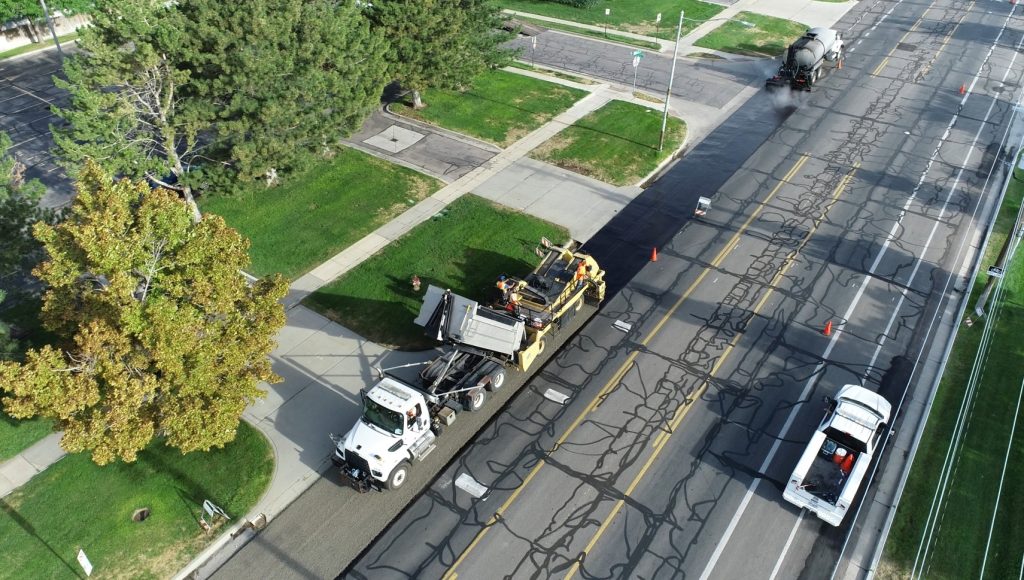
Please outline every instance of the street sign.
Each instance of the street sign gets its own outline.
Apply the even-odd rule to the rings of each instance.
[[[632,61],[632,65],[635,70],[638,66],[640,62],[640,56],[636,55],[634,55]]]
[[[656,18],[656,23],[660,23],[662,18],[662,13],[657,13]]]
[[[637,58],[641,58],[645,55],[644,54],[642,50],[635,50],[632,54],[632,55]]]
[[[93,569],[93,567],[91,563],[84,552],[84,550],[80,549],[77,555],[77,560],[83,569],[87,577],[90,576]]]
[[[218,516],[218,515],[228,520],[231,518],[218,506],[214,504],[209,500],[204,500],[203,505],[204,511],[212,517]]]
[[[610,8],[605,8],[605,16],[609,16],[610,14]]]
[[[997,278],[1002,278],[1004,273],[1003,269],[996,266],[991,266],[987,272],[990,277]]]
[[[531,39],[532,50],[536,48],[537,40],[536,36],[532,36]]]

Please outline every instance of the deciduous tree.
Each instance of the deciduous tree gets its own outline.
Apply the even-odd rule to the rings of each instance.
[[[61,445],[70,452],[89,450],[99,465],[118,459],[132,461],[156,434],[184,452],[208,449],[232,441],[244,407],[262,395],[257,382],[277,380],[267,360],[276,333],[285,320],[279,301],[288,287],[279,277],[248,284],[240,270],[248,265],[247,242],[217,216],[208,216],[196,223],[179,195],[161,188],[152,192],[146,182],[113,181],[94,163],[88,161],[78,176],[78,193],[68,217],[57,226],[38,224],[34,230],[49,256],[34,273],[48,285],[43,308],[44,325],[66,340],[59,348],[48,346],[28,352],[24,363],[0,362],[0,383],[5,411],[16,419],[40,415],[52,418],[64,434]]]
[[[512,36],[500,30],[503,18],[497,5],[489,0],[376,0],[365,8],[365,13],[377,29],[388,39],[390,47],[388,58],[390,77],[400,82],[403,87],[412,91],[414,108],[423,107],[420,91],[430,87],[455,88],[466,84],[486,68],[506,64],[513,54],[500,46]]]
[[[37,42],[41,41],[42,33],[39,27],[44,16],[39,0],[0,0],[0,23],[23,20],[20,24],[26,28],[32,41]],[[47,5],[52,17],[57,10],[66,15],[87,12],[92,8],[93,4],[92,0],[48,0]]]

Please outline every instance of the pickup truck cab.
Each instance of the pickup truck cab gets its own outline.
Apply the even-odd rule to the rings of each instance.
[[[834,399],[827,398],[828,408],[820,425],[813,435],[786,486],[783,496],[787,501],[812,512],[830,525],[839,526],[854,500],[869,469],[881,438],[890,419],[891,405],[881,396],[859,385],[845,385]]]

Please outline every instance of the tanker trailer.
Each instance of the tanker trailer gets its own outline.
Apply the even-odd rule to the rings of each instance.
[[[841,68],[844,47],[840,32],[830,29],[818,27],[810,29],[787,49],[783,62],[776,75],[766,81],[766,86],[769,90],[787,86],[796,90],[810,91],[820,75],[822,67],[826,62]]]

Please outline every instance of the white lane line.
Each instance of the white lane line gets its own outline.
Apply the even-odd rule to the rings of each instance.
[[[922,259],[917,261],[906,284],[901,289],[898,302],[881,335],[877,346],[865,370],[864,377],[868,376],[882,350],[891,329],[907,296],[920,267],[923,263],[923,256],[932,243],[935,234],[945,215],[949,203],[961,179],[975,144],[986,127],[987,122],[998,100],[993,98],[968,151],[937,217],[935,218],[931,232],[921,249]],[[1005,84],[1006,79],[1014,64],[1016,57],[1024,42],[1023,35],[999,83]],[[898,219],[890,231],[890,238],[885,241],[888,245],[897,227],[902,225],[903,219],[909,206],[909,199]],[[923,184],[925,173],[920,179],[910,199],[916,198],[918,191]],[[959,110],[952,118],[946,130],[947,135],[960,114]],[[927,165],[929,169],[938,151],[938,147]],[[990,47],[989,56],[993,52]],[[940,140],[939,147],[944,143]]]
[[[882,246],[868,273],[828,344],[819,363],[815,367],[797,400],[805,400],[815,384],[841,333],[846,321],[850,320],[854,310],[874,276],[877,267],[892,241],[896,226],[894,225],[887,240]],[[725,549],[746,508],[763,479],[757,476],[750,484],[735,513],[701,575],[699,580],[708,580],[713,570]],[[795,404],[791,410],[779,434],[757,472],[765,473],[794,421],[800,406]],[[1012,14],[1011,12],[996,38],[986,57],[981,64],[964,98],[965,100],[976,85],[994,49]],[[924,180],[940,149],[941,145],[951,133],[954,115],[926,167],[912,196],[916,196],[919,190],[920,184]],[[977,141],[977,136],[968,151],[965,160],[969,159]],[[911,197],[904,206],[905,210],[915,197]],[[987,117],[982,124],[987,122]]]
[[[1024,395],[1024,380],[1022,380],[1017,404],[1012,425],[1005,457],[1000,479],[1000,481],[987,540],[979,578],[983,579],[993,532],[1006,473],[1010,453],[1012,449],[1014,435],[1021,404],[1021,400]]]
[[[786,555],[792,543],[796,533],[807,511],[806,509],[801,509],[799,516],[791,531],[783,549],[775,565],[769,578],[769,580],[775,580],[780,570]]]
[[[53,104],[53,101],[45,99],[29,91],[27,91],[13,84],[9,87],[20,92],[26,95],[41,101],[48,104]]]

